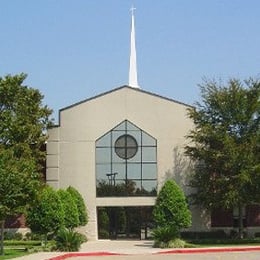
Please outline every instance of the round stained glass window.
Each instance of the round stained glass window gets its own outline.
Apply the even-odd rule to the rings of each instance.
[[[135,156],[137,152],[138,148],[138,145],[136,140],[133,136],[127,134],[120,136],[115,142],[115,152],[120,158],[125,159],[129,159]]]

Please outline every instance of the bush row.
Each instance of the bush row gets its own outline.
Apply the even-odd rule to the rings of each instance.
[[[82,242],[86,241],[86,238],[73,230],[75,228],[86,224],[88,220],[86,209],[83,198],[77,190],[69,186],[66,190],[61,189],[57,191],[50,187],[46,186],[39,194],[35,202],[33,202],[29,210],[28,210],[26,218],[28,226],[30,227],[33,234],[39,234],[45,245],[47,248],[47,241],[51,239],[56,241],[56,245],[51,245],[50,248],[62,251],[77,251]]]
[[[33,233],[45,235],[46,239],[48,235],[52,234],[56,234],[59,229],[63,228],[67,228],[72,229],[79,226],[85,225],[87,222],[87,214],[86,209],[83,198],[77,190],[71,187],[70,187],[65,190],[59,189],[61,190],[56,191],[50,187],[45,187],[40,193],[36,201],[32,205],[27,214],[26,220]]]

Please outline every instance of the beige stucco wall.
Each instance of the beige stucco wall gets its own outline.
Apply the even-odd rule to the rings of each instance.
[[[189,191],[185,185],[185,179],[189,169],[186,165],[185,161],[182,157],[182,151],[185,141],[185,136],[192,127],[192,122],[187,117],[187,110],[188,106],[161,97],[128,87],[123,87],[70,107],[60,111],[60,126],[53,128],[49,130],[49,139],[47,145],[47,182],[52,186],[56,188],[65,188],[70,185],[76,187],[85,199],[88,208],[89,218],[89,222],[87,226],[87,234],[89,239],[97,239],[97,225],[96,206],[118,206],[122,205],[127,206],[154,205],[155,198],[146,197],[136,198],[96,198],[95,161],[95,141],[124,120],[128,120],[157,139],[158,184],[158,191],[166,178],[174,177],[188,193]],[[194,228],[198,227],[203,228],[204,224],[201,218],[199,217],[200,213],[196,214],[196,222]],[[176,150],[182,163],[178,165],[178,160],[176,160]]]

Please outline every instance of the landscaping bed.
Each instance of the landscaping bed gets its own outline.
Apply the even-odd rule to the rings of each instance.
[[[31,241],[17,240],[19,241],[13,240],[5,240],[4,243],[4,255],[2,256],[0,256],[0,260],[7,259],[11,259],[17,257],[18,257],[32,253],[42,251],[44,251],[44,248],[42,246],[42,242],[40,241]]]
[[[192,247],[212,247],[231,246],[257,246],[259,245],[260,247],[260,238],[256,238],[252,239],[188,239],[186,240],[188,247],[189,245]]]

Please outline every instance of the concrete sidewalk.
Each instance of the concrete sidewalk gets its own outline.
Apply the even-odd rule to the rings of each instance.
[[[121,254],[149,254],[156,253],[162,250],[158,249],[152,247],[154,241],[136,240],[129,240],[125,241],[117,240],[99,240],[97,241],[90,241],[82,244],[81,247],[80,252],[88,253],[105,252]],[[17,258],[14,259],[18,260],[44,260],[52,258],[57,256],[66,254],[66,252],[41,252]]]
[[[106,252],[122,254],[144,254],[155,253],[163,250],[158,248],[153,248],[153,241],[147,240],[100,240],[98,241],[92,241],[82,244],[80,252]]]
[[[210,248],[206,248],[174,249],[168,249],[152,248],[153,241],[138,240],[126,240],[128,241],[120,240],[101,240],[97,241],[91,241],[84,243],[81,247],[80,252],[71,253],[80,255],[80,253],[85,254],[89,254],[94,256],[99,254],[98,259],[100,258],[102,254],[105,255],[108,253],[113,254],[125,254],[130,256],[133,255],[145,256],[157,254],[162,256],[166,256],[163,254],[171,251],[175,251],[179,254],[187,253],[192,256],[195,253],[196,256],[200,251],[203,254],[211,251],[216,253],[221,252],[226,252],[228,253],[238,249],[242,252],[245,251],[251,251],[256,252],[260,260],[260,246],[256,247],[245,247],[241,246],[235,247],[227,247],[219,248],[221,247]],[[38,253],[29,255],[23,257],[15,258],[17,260],[46,260],[61,256],[67,255],[67,252],[42,252]],[[84,259],[78,256],[74,258]],[[85,256],[86,259],[92,256]],[[71,256],[68,260],[72,260]],[[108,259],[109,257],[104,258]]]

